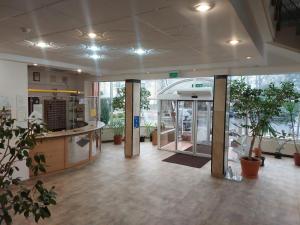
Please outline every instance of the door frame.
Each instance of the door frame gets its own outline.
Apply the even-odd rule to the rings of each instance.
[[[193,100],[176,100],[176,118],[175,137],[175,152],[178,153],[196,156],[202,157],[206,157],[211,158],[211,155],[202,153],[197,153],[196,149],[197,147],[197,133],[198,123],[197,119],[198,113],[198,103],[201,102],[212,102],[214,101],[200,100],[195,99]],[[178,102],[180,101],[191,101],[192,103],[192,145],[192,152],[178,150],[178,131],[179,113],[178,115],[179,110],[179,106]],[[211,123],[211,108],[210,108],[206,111],[208,111],[208,117],[207,125],[209,122],[210,126],[207,132],[207,135],[210,135]],[[207,104],[207,107],[211,106]]]

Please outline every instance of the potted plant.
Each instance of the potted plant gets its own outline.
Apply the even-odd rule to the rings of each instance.
[[[299,114],[299,103],[300,93],[296,91],[294,83],[290,82],[285,82],[283,88],[284,94],[286,98],[285,100],[284,109],[285,109],[289,116],[290,126],[291,132],[291,136],[294,146],[295,150],[294,157],[294,161],[296,166],[300,166],[300,151],[297,145],[296,141],[296,137],[294,129],[296,115]]]
[[[279,137],[275,137],[275,139],[278,145],[275,151],[275,153],[274,157],[277,159],[281,159],[282,157],[282,151],[287,143],[291,140],[287,138],[287,135],[283,130],[282,133]]]
[[[109,122],[109,126],[113,129],[114,137],[114,143],[115,145],[119,145],[123,142],[122,141],[124,130],[124,119],[122,118],[112,116]]]
[[[248,156],[243,157],[239,160],[241,161],[242,175],[247,178],[257,178],[260,165],[260,161],[257,157],[252,157],[252,153],[254,145],[256,138],[262,136],[262,131],[271,120],[275,116],[279,116],[282,106],[284,102],[284,96],[282,95],[281,88],[275,87],[274,83],[270,83],[268,87],[264,89],[253,88],[249,85],[245,83],[244,79],[239,80],[234,80],[231,85],[230,95],[231,95],[232,106],[234,113],[235,117],[243,120],[241,126],[249,130],[252,137],[249,149]]]
[[[124,111],[125,107],[125,87],[121,88],[120,87],[117,91],[117,96],[113,98],[112,105],[113,109],[115,110],[119,110]],[[147,110],[151,109],[150,108],[150,102],[149,98],[151,95],[150,91],[148,90],[144,87],[142,87],[140,91],[140,109]]]
[[[260,130],[258,136],[258,146],[253,149],[253,151],[256,157],[260,158],[262,155],[262,144],[263,136],[266,134],[270,134],[272,138],[273,137],[276,137],[278,132],[273,128],[270,120],[263,120],[262,122],[261,120],[261,125]]]
[[[35,176],[46,171],[46,160],[44,154],[36,154],[32,159],[29,155],[30,150],[34,148],[36,144],[36,137],[45,131],[42,124],[34,121],[28,121],[27,127],[20,127],[16,125],[16,119],[11,119],[4,109],[0,113],[0,224],[5,224],[9,225],[13,223],[13,215],[24,215],[26,218],[33,217],[37,223],[41,219],[49,218],[51,214],[48,207],[56,204],[56,194],[54,191],[54,187],[48,189],[44,186],[43,182],[39,180],[35,181],[33,186],[29,187],[29,185],[24,186],[19,176],[18,178],[15,173],[21,169],[16,162],[21,161],[25,162],[25,166],[32,171]]]
[[[152,123],[150,122],[145,122],[144,124],[146,133],[146,137],[150,139],[150,141],[152,141],[151,138],[152,140],[152,135],[151,135],[153,127]]]
[[[145,135],[141,135],[140,138],[140,142],[145,142],[146,135],[145,137]]]
[[[151,134],[152,139],[151,142],[152,140],[152,145],[157,145],[158,141],[157,140],[157,128],[155,127]]]

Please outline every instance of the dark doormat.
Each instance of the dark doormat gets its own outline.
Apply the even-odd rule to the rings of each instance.
[[[177,153],[161,161],[172,163],[188,166],[192,167],[199,168],[203,167],[206,163],[210,161],[210,158],[205,157],[201,157],[189,155]]]

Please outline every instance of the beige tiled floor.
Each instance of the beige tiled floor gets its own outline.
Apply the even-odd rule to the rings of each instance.
[[[291,225],[300,225],[300,168],[294,167],[292,159],[277,160],[272,157],[267,157],[265,167],[261,170],[259,179],[238,183],[212,178],[210,174],[210,163],[200,169],[183,166],[161,161],[174,153],[163,151],[158,151],[149,144],[145,143],[141,145],[141,156],[134,159],[125,159],[123,155],[122,146],[117,147],[110,144],[103,144],[103,150],[96,162],[78,170],[74,170],[44,178],[47,184],[56,186],[58,194],[58,205],[52,208],[52,218],[40,223],[52,225],[172,225]],[[14,224],[21,225],[35,224],[18,217]]]

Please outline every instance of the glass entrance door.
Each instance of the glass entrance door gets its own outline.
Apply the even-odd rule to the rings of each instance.
[[[177,104],[178,118],[177,116],[176,144],[176,150],[179,152],[190,154],[194,154],[193,139],[194,139],[193,134],[193,127],[194,117],[193,119],[194,112],[193,114],[194,106],[194,101],[187,100],[181,101],[180,99]]]
[[[176,151],[182,153],[202,156],[211,157],[211,102],[207,102],[188,100],[178,100],[177,103],[177,114],[176,139],[175,141]]]
[[[194,136],[195,143],[194,141],[195,154],[203,156],[207,156],[210,157],[211,155],[211,131],[212,111],[211,106],[212,108],[212,104],[211,102],[207,102],[197,101],[196,104],[195,117],[196,115],[195,122],[196,120],[195,127],[195,138]]]

